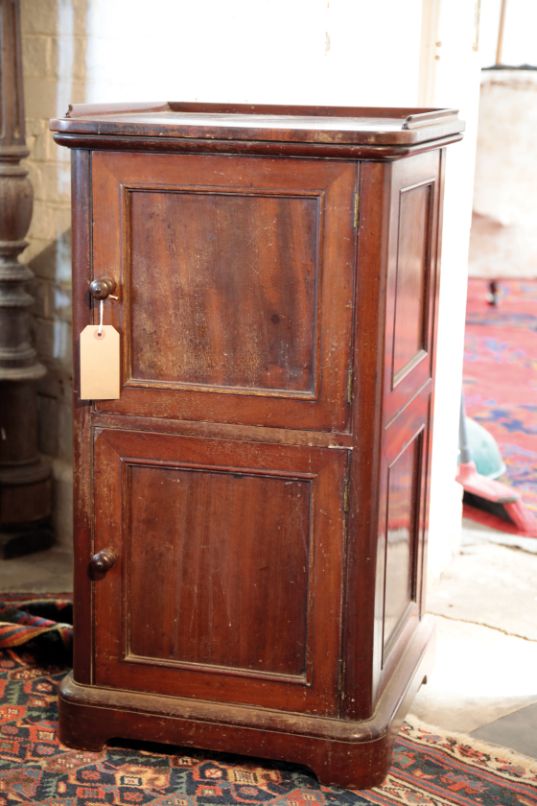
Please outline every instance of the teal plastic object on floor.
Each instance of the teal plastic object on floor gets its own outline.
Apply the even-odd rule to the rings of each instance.
[[[493,436],[481,425],[471,418],[466,417],[466,426],[469,452],[479,474],[492,479],[496,479],[507,471],[501,456],[499,448]]]

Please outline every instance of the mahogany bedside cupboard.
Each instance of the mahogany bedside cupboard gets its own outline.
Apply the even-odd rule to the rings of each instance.
[[[453,110],[292,107],[168,103],[127,106],[77,106],[51,124],[57,142],[72,149],[74,335],[98,321],[99,299],[104,297],[104,321],[120,331],[121,383],[119,399],[80,401],[75,367],[75,652],[73,673],[64,680],[60,696],[60,739],[70,746],[97,750],[110,738],[134,738],[291,761],[308,765],[323,783],[357,787],[377,785],[388,770],[394,733],[427,671],[427,645],[431,630],[422,609],[444,146],[461,138],[462,125]]]

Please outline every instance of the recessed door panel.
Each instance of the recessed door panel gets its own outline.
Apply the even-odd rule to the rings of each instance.
[[[320,277],[319,242],[320,204],[318,198],[250,195],[236,193],[131,191],[128,196],[128,238],[130,245],[128,287],[131,301],[130,342],[130,363],[126,375],[129,385],[142,380],[158,387],[163,383],[218,386],[227,390],[299,392],[314,399],[314,374],[317,355],[316,339],[317,299]],[[171,268],[155,283],[154,268],[163,264]],[[157,322],[155,312],[164,307],[167,313]]]
[[[434,323],[433,319],[437,277],[439,182],[439,155],[435,151],[396,163],[392,167],[392,196],[390,218],[388,275],[386,309],[386,338],[384,416],[386,422],[390,421],[432,377],[432,366]]]
[[[347,458],[346,451],[270,445],[254,445],[163,435],[101,431],[95,441],[95,551],[113,551],[118,560],[108,573],[94,582],[96,622],[96,683],[166,694],[283,707],[330,713],[336,708],[344,528],[343,499]]]
[[[394,386],[420,354],[428,349],[426,324],[427,320],[425,298],[430,273],[429,262],[430,256],[431,212],[430,208],[432,189],[430,182],[401,190],[399,198],[399,223],[398,248],[396,274],[393,361],[393,380]]]
[[[419,476],[422,432],[420,432],[402,451],[388,467],[386,511],[386,525],[384,538],[385,556],[384,560],[385,578],[384,611],[384,630],[383,643],[385,650],[389,645],[395,632],[411,603],[416,600],[416,582],[415,563],[419,534],[419,526],[417,518],[419,507]]]
[[[384,431],[379,491],[379,509],[375,607],[375,672],[378,687],[385,682],[405,648],[406,639],[421,616],[424,554],[427,528],[428,498],[428,464],[427,459],[431,400],[430,391],[426,388],[420,392]]]
[[[129,522],[125,555],[129,605],[127,657],[173,663],[184,662],[306,677],[308,579],[310,548],[310,511],[313,483],[311,479],[273,476],[252,473],[128,463],[125,480],[129,493]]]
[[[355,243],[353,213],[357,165],[343,162],[176,155],[96,153],[93,158],[93,276],[112,275],[119,281],[119,300],[106,303],[106,315],[122,333],[122,387],[120,400],[98,402],[98,409],[143,415],[304,428],[345,428],[347,423]]]

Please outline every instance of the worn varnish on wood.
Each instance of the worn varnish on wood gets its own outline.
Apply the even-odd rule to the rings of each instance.
[[[73,249],[75,334],[97,320],[97,304],[87,292],[91,280],[111,277],[118,289],[105,300],[106,320],[122,334],[120,399],[75,403],[75,577],[75,670],[61,688],[62,740],[75,747],[98,748],[114,737],[141,738],[305,763],[326,783],[369,788],[384,777],[390,762],[391,737],[426,672],[430,626],[422,617],[444,144],[460,139],[462,127],[454,111],[172,104],[75,108],[51,125],[57,141],[73,148]]]

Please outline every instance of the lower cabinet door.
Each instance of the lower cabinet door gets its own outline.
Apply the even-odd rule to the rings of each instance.
[[[96,684],[177,696],[328,714],[337,712],[345,519],[343,502],[347,457],[345,450],[224,441],[137,432],[102,430],[96,434],[94,458],[95,553],[105,560],[106,571],[93,560],[95,629],[94,637],[94,678]]]

